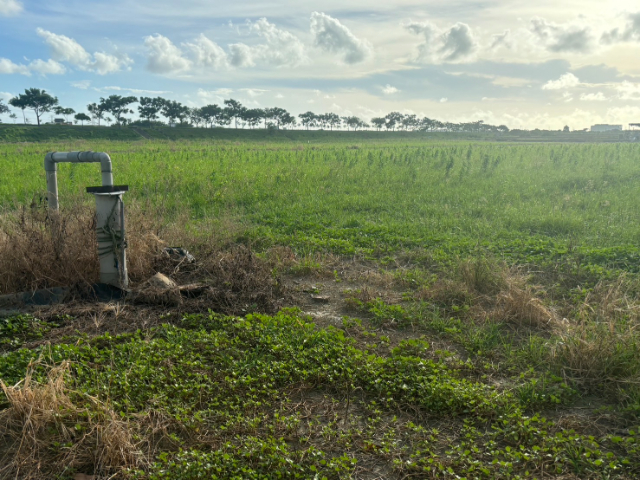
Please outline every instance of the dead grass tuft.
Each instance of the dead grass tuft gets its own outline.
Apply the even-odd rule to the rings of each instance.
[[[586,320],[599,322],[622,321],[634,324],[640,323],[640,302],[638,298],[640,289],[640,281],[623,274],[613,282],[599,282],[587,296],[581,306],[579,307],[577,316],[579,320]]]
[[[128,468],[142,467],[144,460],[131,424],[120,419],[117,414],[97,399],[79,394],[68,388],[65,381],[70,364],[66,362],[49,371],[46,382],[38,383],[33,380],[33,366],[29,371],[24,381],[12,388],[0,382],[10,406],[0,413],[0,424],[4,432],[2,449],[4,456],[0,470],[0,478],[10,477],[26,479],[53,478],[66,472],[73,471],[99,475],[111,475]],[[87,406],[77,406],[81,399]]]
[[[540,329],[553,329],[557,327],[558,323],[555,315],[540,299],[536,297],[531,287],[522,287],[515,285],[510,285],[508,289],[498,294],[497,299],[495,313],[496,319],[520,325],[524,325]]]
[[[614,386],[614,392],[620,385],[637,384],[640,379],[640,340],[635,327],[631,326],[622,327],[612,322],[607,323],[589,322],[578,325],[569,326],[565,332],[561,333],[551,353],[550,358],[565,375],[586,390],[593,391],[602,391]]]

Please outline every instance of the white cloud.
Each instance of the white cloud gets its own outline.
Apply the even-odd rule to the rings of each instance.
[[[557,80],[551,80],[542,86],[542,90],[557,90],[574,87],[580,85],[580,81],[574,74],[570,73],[566,73]]]
[[[89,88],[91,84],[91,81],[87,80],[82,80],[84,81],[72,82],[71,85],[72,87],[80,89],[85,90]]]
[[[596,93],[583,94],[580,96],[580,100],[585,101],[606,101],[607,99],[603,93],[602,92],[598,92]]]
[[[477,45],[470,28],[467,24],[458,22],[443,34],[443,43],[439,50],[443,57],[443,61],[448,62],[457,62],[465,59],[475,52]]]
[[[390,95],[399,92],[399,89],[389,84],[385,85],[387,86],[382,87],[382,92],[386,95]]]
[[[640,100],[640,83],[634,83],[627,81],[625,81],[615,86],[621,100]]]
[[[277,94],[276,94],[275,98],[280,99],[281,99],[285,98],[283,94],[279,93]]]
[[[576,24],[557,24],[538,17],[531,19],[530,31],[534,36],[535,45],[541,45],[549,51],[556,53],[589,53],[593,50],[594,44],[594,38],[592,33],[590,27]]]
[[[417,46],[418,52],[415,59],[418,61],[428,63],[455,63],[470,60],[477,50],[478,46],[471,29],[467,24],[459,22],[445,30],[441,30],[433,24],[429,22],[407,22],[402,25],[406,30],[415,35],[422,37],[422,42]]]
[[[221,88],[214,90],[210,90],[198,89],[197,94],[198,98],[202,101],[200,102],[208,104],[211,103],[216,103],[221,104],[225,98],[228,98],[233,91],[232,89],[226,88]]]
[[[261,60],[270,65],[279,66],[296,66],[302,63],[306,60],[304,45],[299,39],[289,32],[278,28],[273,24],[269,23],[266,18],[262,18],[250,25],[250,29],[266,40],[266,45],[259,45],[253,48],[258,51],[254,53],[254,57],[260,57]]]
[[[192,65],[190,61],[182,56],[182,51],[177,47],[167,38],[159,34],[147,36],[144,43],[148,50],[147,65],[147,69],[154,73],[165,74],[178,73],[188,69]]]
[[[251,47],[245,44],[240,43],[229,45],[230,54],[229,57],[230,64],[235,67],[241,68],[244,67],[251,67],[255,66],[255,62],[253,57],[254,53]]]
[[[75,65],[88,65],[91,61],[91,55],[79,44],[75,40],[63,35],[58,35],[38,27],[36,31],[38,35],[44,39],[51,49],[51,54],[54,60],[61,61],[66,61]]]
[[[446,97],[444,97],[439,100],[440,103],[444,103],[448,102],[448,98]]]
[[[94,52],[94,60],[87,69],[95,70],[99,75],[103,75],[120,71],[123,68],[129,67],[133,62],[127,55],[117,56],[100,52]]]
[[[311,23],[310,27],[312,35],[314,39],[314,45],[324,51],[338,55],[341,61],[346,64],[350,65],[362,62],[370,58],[373,52],[373,48],[368,41],[357,38],[349,29],[336,19],[330,16],[320,12],[313,12],[311,16]]]
[[[105,86],[107,87],[94,88],[95,91],[102,92],[114,91],[123,92],[127,92],[137,94],[158,95],[172,93],[171,91],[164,91],[154,90],[140,89],[130,88],[115,86]]]
[[[201,35],[192,43],[183,44],[191,50],[194,56],[194,61],[196,65],[217,69],[226,68],[229,64],[228,58],[226,52],[216,43],[212,41],[203,34],[199,34]]]
[[[0,16],[12,16],[21,13],[23,8],[21,3],[16,0],[0,0]]]
[[[608,44],[619,42],[640,41],[640,12],[632,14],[627,14],[627,24],[624,29],[615,28],[605,33],[601,36],[601,43]]]
[[[36,59],[30,63],[29,68],[30,70],[40,74],[41,75],[60,75],[66,73],[66,69],[64,65],[50,58],[47,62],[40,59]]]
[[[133,61],[126,55],[117,56],[101,52],[95,52],[92,56],[75,40],[64,35],[55,34],[41,28],[37,28],[36,33],[44,39],[45,43],[49,45],[53,59],[58,62],[64,61],[76,66],[85,71],[92,71],[101,75],[116,72],[130,65]]]
[[[254,89],[244,88],[239,90],[244,92],[248,95],[253,98],[260,96],[269,91],[267,90],[259,89]]]
[[[268,22],[266,18],[262,18],[255,22],[247,22],[249,32],[255,34],[264,39],[265,43],[254,45],[248,45],[244,43],[230,44],[228,53],[220,46],[202,34],[192,43],[186,43],[182,45],[190,50],[195,66],[218,69],[225,69],[229,67],[245,68],[263,64],[270,67],[282,67],[286,66],[293,67],[299,65],[307,60],[302,42],[291,33],[278,28],[273,24]]]
[[[31,74],[28,67],[24,65],[14,64],[11,60],[4,58],[0,58],[0,74],[20,74],[28,76]]]

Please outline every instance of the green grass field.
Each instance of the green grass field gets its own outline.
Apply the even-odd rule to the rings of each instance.
[[[34,143],[0,143],[0,216],[7,239],[28,213],[41,207],[45,185],[43,159],[47,151],[93,150],[109,152],[113,160],[115,183],[131,186],[124,200],[156,225],[177,227],[193,244],[183,245],[198,254],[214,243],[230,256],[237,245],[249,246],[277,283],[290,289],[289,307],[269,316],[254,306],[241,316],[173,308],[144,310],[130,304],[94,310],[54,310],[0,319],[0,377],[7,386],[18,384],[30,370],[34,377],[5,391],[0,414],[6,432],[0,451],[8,467],[0,467],[0,478],[15,478],[23,470],[51,478],[73,478],[75,472],[114,478],[186,479],[207,478],[495,478],[630,479],[640,476],[640,248],[640,216],[637,206],[640,176],[640,145],[631,143],[519,143],[398,137],[295,135],[285,140],[247,131],[247,137],[116,141],[79,139]],[[93,201],[83,188],[100,183],[97,165],[60,165],[61,206]],[[330,305],[309,307],[309,293],[330,295]],[[332,323],[321,318],[327,311],[340,317]]]

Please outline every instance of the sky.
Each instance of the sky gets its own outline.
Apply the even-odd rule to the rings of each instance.
[[[86,113],[86,105],[109,95],[161,96],[195,107],[234,98],[249,107],[283,107],[296,115],[308,111],[355,115],[367,120],[394,111],[454,122],[478,121],[529,129],[581,129],[597,123],[623,124],[640,123],[640,3],[620,0],[399,0],[375,3],[369,0],[284,1],[154,0],[0,0],[0,98],[6,101],[26,88],[39,87],[58,97],[61,105]]]

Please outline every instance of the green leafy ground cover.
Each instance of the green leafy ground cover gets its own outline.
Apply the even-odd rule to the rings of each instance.
[[[0,414],[6,434],[0,452],[18,458],[15,445],[31,445],[25,438],[42,438],[46,445],[28,450],[42,477],[71,478],[76,472],[126,478],[635,478],[639,477],[640,354],[639,317],[637,180],[640,175],[640,145],[510,144],[457,142],[296,143],[212,141],[68,142],[52,144],[0,144],[0,199],[6,216],[25,205],[40,206],[44,180],[41,161],[48,150],[104,150],[112,154],[116,182],[132,186],[125,199],[164,224],[176,223],[202,243],[222,234],[230,242],[249,244],[273,266],[273,273],[325,279],[310,290],[321,295],[326,287],[349,315],[333,326],[317,323],[298,309],[286,309],[274,315],[173,314],[168,308],[154,324],[132,333],[91,333],[73,318],[62,316],[13,316],[0,319],[0,378],[7,387]],[[87,165],[60,165],[61,204],[83,198],[84,186],[99,184],[99,171]],[[25,422],[16,398],[40,412],[41,427]],[[366,264],[368,273],[353,278],[342,263],[347,258]],[[294,263],[272,259],[282,246],[291,248]],[[0,477],[20,477],[5,455]],[[110,456],[114,440],[119,437],[122,455]],[[51,380],[52,370],[62,372],[63,383]],[[32,370],[34,384],[22,380]]]

